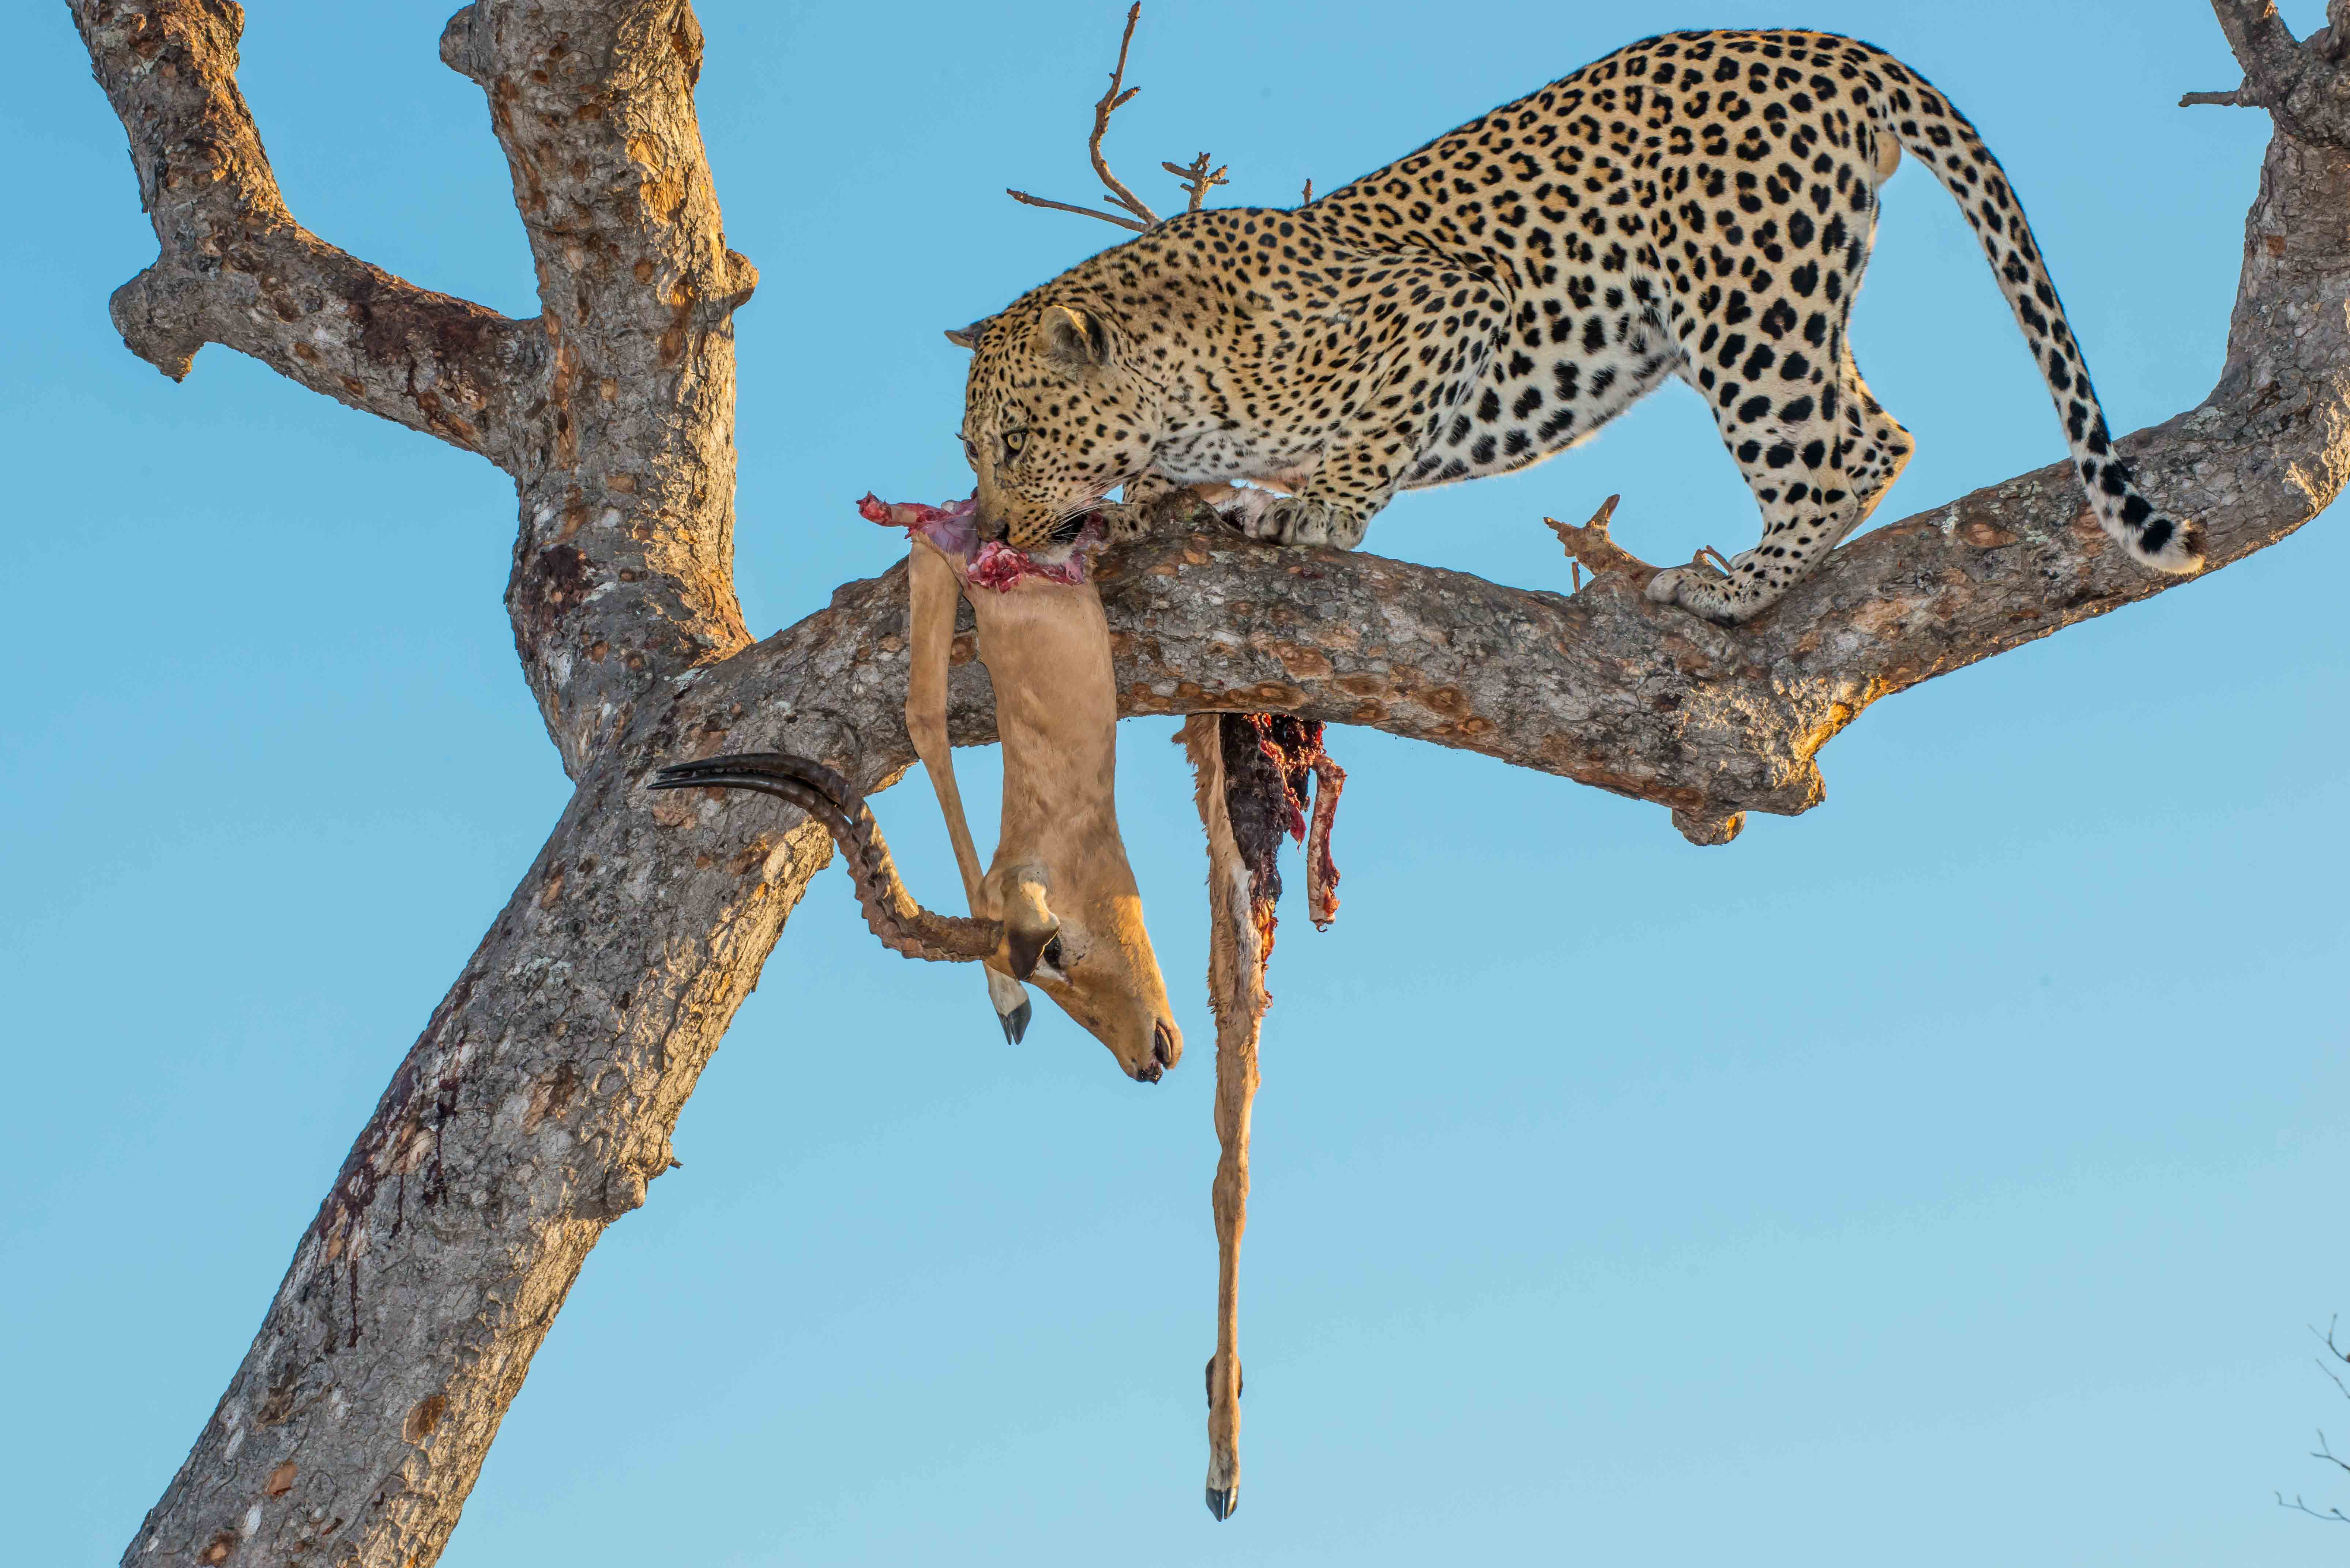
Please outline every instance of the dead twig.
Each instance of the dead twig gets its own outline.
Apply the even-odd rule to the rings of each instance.
[[[1313,182],[1309,176],[1305,182],[1300,204],[1305,205],[1311,204],[1314,200]]]
[[[1090,163],[1107,192],[1103,199],[1105,204],[1123,211],[1110,212],[1040,197],[1009,187],[1005,193],[1023,204],[1090,216],[1139,234],[1164,221],[1114,173],[1102,149],[1112,115],[1141,91],[1124,85],[1123,77],[1142,6],[1138,0],[1130,7],[1108,87],[1095,105],[1093,125],[1087,142]],[[1209,190],[1227,183],[1228,165],[1211,168],[1211,155],[1203,151],[1189,165],[1162,161],[1161,167],[1182,182],[1188,198],[1187,213],[1201,211]],[[1311,201],[1311,182],[1307,182],[1306,199]]]
[[[1017,202],[1031,206],[1062,211],[1100,219],[1137,233],[1146,232],[1150,224],[1116,214],[1043,198],[1014,189],[1007,188],[1006,193]]]
[[[1135,0],[1128,15],[1118,57],[1107,89],[1095,105],[1093,127],[1088,140],[1088,153],[1094,170],[1107,191],[1104,202],[1121,208],[1128,216],[1042,198],[1014,189],[1006,192],[1021,203],[1087,215],[1135,232],[1142,232],[1160,222],[1159,217],[1112,172],[1101,146],[1113,114],[1139,93],[1139,88],[1124,88],[1123,76],[1141,8],[1139,0]]]
[[[2350,1351],[2345,1351],[2336,1341],[2338,1316],[2330,1321],[2328,1329],[2321,1337],[2329,1353],[2336,1362],[2350,1366]],[[2350,1398],[2350,1384],[2345,1384],[2342,1376],[2321,1359],[2317,1364],[2345,1398]],[[2311,1331],[2314,1335],[2316,1332],[2312,1324]]]
[[[2350,1515],[2345,1515],[2338,1507],[2322,1512],[2309,1507],[2297,1493],[2296,1498],[2288,1503],[2280,1493],[2275,1494],[2278,1505],[2290,1511],[2300,1511],[2323,1521],[2350,1523]]]
[[[1139,88],[1120,90],[1129,49],[1141,11],[1140,0],[1135,0],[1128,14],[1117,62],[1111,74],[1109,87],[1096,105],[1094,126],[1088,140],[1088,151],[1093,168],[1116,202],[1149,225],[1160,221],[1157,214],[1114,175],[1102,151],[1102,144],[1112,113],[1139,93]]]
[[[2178,104],[2182,108],[2202,106],[2261,108],[2265,106],[2248,84],[2224,92],[2190,92],[2182,96]]]
[[[1209,168],[1210,154],[1203,151],[1187,166],[1162,161],[1161,167],[1182,182],[1189,196],[1186,212],[1195,213],[1201,210],[1207,192],[1213,187],[1228,183],[1226,177],[1228,166],[1217,166],[1211,172]]]
[[[2275,1495],[2279,1506],[2326,1521],[2350,1523],[2350,1516],[2338,1506],[2322,1511],[2309,1506],[2299,1494],[2288,1503],[2279,1491]],[[2309,1332],[2321,1339],[2333,1363],[2350,1366],[2350,1355],[2337,1340],[2338,1314],[2321,1335],[2313,1324]],[[2318,1430],[2319,1447],[2308,1456],[2329,1463],[2346,1474],[2350,1474],[2350,1461],[2334,1454],[2323,1428]],[[2345,1397],[2350,1397],[2350,1386],[2324,1356],[2315,1362]]]

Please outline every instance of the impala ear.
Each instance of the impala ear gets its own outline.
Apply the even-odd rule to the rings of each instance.
[[[946,330],[944,334],[948,340],[958,347],[970,350],[975,350],[991,318],[983,317],[964,327]]]
[[[1090,311],[1060,305],[1045,306],[1032,340],[1032,349],[1038,357],[1066,371],[1076,373],[1107,366],[1110,348],[1107,329],[1101,317]]]
[[[1058,931],[1059,923],[1049,909],[1047,886],[1040,873],[1024,868],[1007,877],[1000,891],[1005,955],[1013,978],[1025,981],[1034,973],[1045,948]]]

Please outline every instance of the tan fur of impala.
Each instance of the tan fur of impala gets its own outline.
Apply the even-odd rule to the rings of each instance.
[[[1206,1482],[1207,1505],[1220,1521],[1236,1509],[1239,1475],[1238,1441],[1242,1369],[1237,1349],[1237,1274],[1241,1242],[1245,1230],[1253,1100],[1259,1084],[1258,1046],[1262,1020],[1270,1000],[1262,984],[1266,954],[1254,913],[1251,875],[1237,846],[1228,814],[1219,714],[1194,715],[1187,720],[1180,735],[1196,774],[1195,801],[1208,838],[1211,925],[1210,994],[1217,1025],[1215,1124],[1222,1149],[1211,1191],[1219,1256],[1217,1348],[1206,1369],[1211,1456]]]
[[[973,915],[1003,924],[1004,949],[985,961],[995,975],[1036,982],[1067,1014],[1107,1045],[1129,1075],[1151,1082],[1180,1058],[1181,1042],[1145,926],[1139,895],[1120,838],[1114,801],[1116,695],[1107,626],[1096,587],[1025,579],[1006,593],[983,588],[969,595],[977,619],[979,653],[993,684],[1003,769],[1003,815],[993,863],[982,874],[955,778],[945,722],[946,685],[961,581],[952,565],[925,541],[916,539],[910,549],[910,673],[906,706],[908,731],[936,790]]]

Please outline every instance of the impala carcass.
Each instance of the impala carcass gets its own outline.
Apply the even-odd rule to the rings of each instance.
[[[662,768],[651,788],[733,787],[775,794],[804,809],[830,830],[847,865],[868,923],[886,946],[912,958],[983,963],[1007,1033],[1016,1037],[1027,1007],[1019,982],[1034,981],[1073,1019],[1102,1041],[1130,1077],[1156,1083],[1182,1050],[1118,826],[1114,795],[1116,701],[1106,618],[1078,553],[1066,566],[1042,566],[1000,545],[977,547],[969,521],[972,507],[889,506],[869,497],[859,507],[870,520],[907,525],[910,534],[908,729],[941,801],[972,915],[949,918],[921,908],[906,889],[869,811],[852,784],[816,761],[779,753],[721,756]],[[994,687],[1003,772],[1002,829],[993,864],[982,874],[955,780],[944,715],[956,601],[967,592],[977,618],[979,655]]]
[[[1238,1504],[1241,1364],[1238,1350],[1239,1254],[1246,1223],[1253,1102],[1259,1084],[1259,1035],[1271,998],[1264,986],[1282,888],[1276,856],[1284,834],[1303,843],[1306,853],[1308,913],[1316,927],[1326,929],[1336,914],[1338,874],[1328,847],[1345,772],[1324,752],[1322,724],[1267,714],[1205,713],[1190,716],[1179,735],[1195,769],[1196,800],[1208,842],[1211,929],[1209,991],[1216,1023],[1215,1127],[1222,1149],[1211,1198],[1218,1244],[1217,1349],[1205,1366],[1210,1456],[1204,1501],[1217,1521],[1228,1519]],[[1314,800],[1310,819],[1305,806],[1309,784]]]

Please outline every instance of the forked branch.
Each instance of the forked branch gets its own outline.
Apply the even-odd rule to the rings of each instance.
[[[1163,220],[1114,173],[1102,147],[1112,115],[1142,90],[1122,85],[1129,51],[1141,10],[1139,0],[1136,0],[1128,13],[1118,57],[1106,90],[1096,103],[1087,148],[1092,167],[1107,191],[1103,202],[1120,211],[1111,212],[1043,198],[1017,189],[1007,189],[1006,194],[1023,204],[1093,217],[1135,233],[1147,232]],[[1209,189],[1227,183],[1227,165],[1211,169],[1211,154],[1202,151],[1189,165],[1162,161],[1161,167],[1182,182],[1188,199],[1187,212],[1200,212]]]
[[[234,76],[244,16],[236,5],[174,4],[168,0],[73,0],[72,11],[99,81],[126,129],[142,199],[161,248],[158,260],[115,293],[109,311],[127,348],[177,380],[206,342],[232,348],[335,400],[509,464],[524,442],[524,411],[547,358],[544,331],[466,301],[420,288],[328,244],[300,226],[288,212]]]
[[[1201,210],[1209,189],[1229,183],[1226,177],[1228,166],[1220,165],[1210,171],[1211,155],[1203,150],[1189,165],[1180,165],[1170,161],[1162,161],[1161,167],[1182,182],[1188,195],[1187,212],[1195,213]]]
[[[2338,1316],[2321,1337],[2327,1354],[2316,1362],[2339,1391],[2350,1398],[2350,1384],[2345,1384],[2340,1367],[2350,1366],[2350,1355],[2337,1341]],[[2299,1493],[2288,1503],[2278,1491],[2275,1495],[2279,1506],[2326,1521],[2350,1523],[2350,1517],[2339,1505],[2321,1511],[2308,1505]],[[2318,1430],[2319,1446],[2309,1456],[2330,1464],[2345,1474],[2350,1474],[2350,1461],[2334,1454],[2324,1430]]]
[[[2264,108],[2303,140],[2339,147],[2350,146],[2350,84],[2338,66],[2345,51],[2340,40],[2350,41],[2350,12],[2337,0],[2329,0],[2327,26],[2305,42],[2295,38],[2271,0],[2211,0],[2217,18],[2246,77],[2242,86],[2230,92],[2189,93],[2180,104]]]

